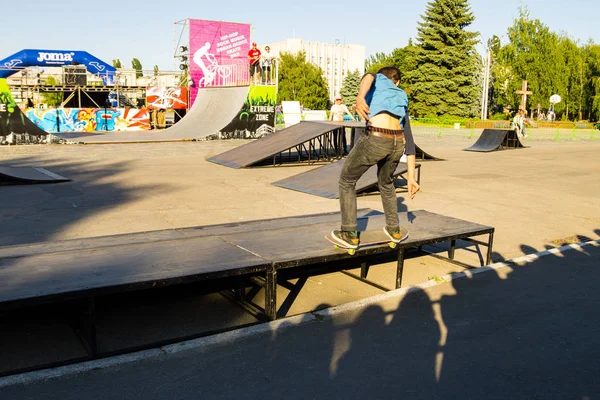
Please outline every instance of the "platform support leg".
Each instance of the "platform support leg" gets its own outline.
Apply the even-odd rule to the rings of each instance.
[[[485,265],[490,265],[491,263],[492,250],[493,242],[493,237],[494,233],[492,230],[489,235],[487,250],[486,263]]]
[[[400,248],[398,252],[397,270],[396,279],[396,283],[395,288],[397,289],[401,287],[404,265],[404,249]]]
[[[364,263],[361,263],[361,267],[360,276],[361,278],[366,279],[368,274],[369,268],[369,267],[366,262],[362,262]]]
[[[82,341],[83,342],[90,357],[95,358],[97,355],[96,323],[95,318],[95,297],[91,297],[86,300],[86,307],[83,313],[81,337]]]
[[[453,260],[455,255],[456,244],[456,240],[451,240],[451,243],[449,253],[449,258]]]
[[[275,320],[277,316],[276,315],[276,300],[277,278],[277,272],[275,267],[272,265],[267,268],[266,274],[265,299],[265,314],[269,320]]]

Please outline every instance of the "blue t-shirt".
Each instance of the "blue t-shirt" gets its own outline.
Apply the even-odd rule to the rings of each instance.
[[[372,117],[383,112],[386,112],[402,120],[406,114],[406,112],[408,105],[408,98],[406,92],[398,87],[388,78],[382,74],[376,74],[375,79],[371,88],[365,97],[365,101],[369,105],[370,111],[370,116]]]
[[[368,116],[372,117],[381,113],[385,112],[399,119],[401,125],[404,130],[405,141],[405,153],[408,155],[414,155],[416,151],[409,120],[407,116],[408,102],[408,98],[406,92],[398,87],[388,78],[384,75],[379,73],[375,75],[375,79],[370,89],[366,95],[365,100],[369,107],[370,112]]]

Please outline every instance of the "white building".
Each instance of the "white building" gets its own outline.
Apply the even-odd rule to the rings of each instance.
[[[301,39],[292,38],[285,41],[269,44],[272,53],[278,55],[283,52],[296,53],[303,51],[306,53],[306,60],[310,63],[320,67],[324,73],[324,77],[328,85],[329,91],[329,98],[333,102],[336,95],[340,93],[343,80],[349,72],[353,72],[357,69],[361,75],[364,73],[366,52],[365,46],[353,44],[326,43],[305,41]],[[263,47],[260,51],[265,51]]]

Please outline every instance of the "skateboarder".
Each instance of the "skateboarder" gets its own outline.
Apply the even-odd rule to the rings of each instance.
[[[416,152],[408,115],[408,97],[402,89],[398,88],[400,72],[395,66],[381,68],[377,74],[366,74],[361,81],[355,110],[366,124],[365,135],[361,136],[347,158],[342,169],[339,183],[341,216],[341,230],[333,230],[331,237],[343,247],[357,248],[359,244],[357,229],[357,217],[356,182],[369,168],[376,164],[378,171],[378,186],[382,200],[386,223],[384,231],[391,241],[397,243],[404,239],[400,233],[395,190],[393,175],[404,151],[407,157],[407,183],[410,198],[414,198],[419,186],[415,179]]]

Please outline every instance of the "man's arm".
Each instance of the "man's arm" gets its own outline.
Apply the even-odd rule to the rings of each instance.
[[[375,80],[375,75],[370,73],[364,75],[360,83],[359,90],[356,100],[356,113],[360,116],[362,120],[368,121],[368,115],[370,111],[365,99],[366,95],[369,91],[372,85]]]
[[[343,109],[345,113],[349,115],[352,119],[354,121],[355,119],[346,105],[343,105]]]
[[[410,199],[411,198],[412,200],[420,188],[420,185],[416,181],[415,177],[416,163],[416,147],[414,143],[414,139],[412,134],[412,130],[410,124],[410,119],[407,108],[406,113],[404,120],[404,126],[403,126],[405,138],[405,150],[407,161],[407,185]]]

